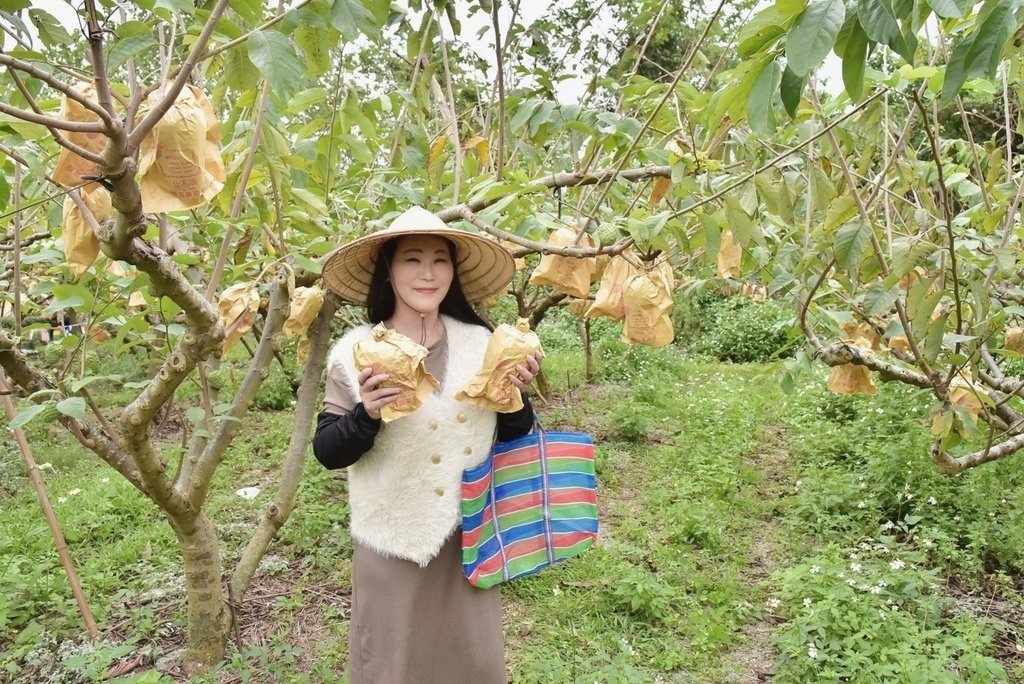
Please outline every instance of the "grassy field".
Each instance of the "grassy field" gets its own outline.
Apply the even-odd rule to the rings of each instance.
[[[678,348],[628,350],[607,334],[598,346],[595,384],[582,383],[582,359],[568,326],[553,327],[546,338],[551,398],[536,405],[546,428],[588,431],[596,437],[602,531],[599,545],[565,566],[504,587],[507,659],[514,682],[1024,682],[1024,470],[1019,462],[998,463],[952,478],[939,475],[929,462],[928,402],[901,387],[883,385],[875,398],[835,396],[824,390],[825,370],[799,379],[792,394],[780,391],[777,364],[730,364],[686,355]],[[0,682],[97,682],[117,665],[134,669],[116,682],[169,682],[152,665],[182,644],[183,592],[173,535],[155,508],[53,425],[31,424],[29,434],[83,583],[104,637],[87,642],[50,537],[9,434],[0,470]],[[310,457],[295,513],[274,543],[238,615],[240,625],[227,660],[210,682],[343,682],[351,554],[344,474],[326,472]],[[230,568],[258,516],[275,495],[274,478],[290,429],[288,382],[279,375],[270,379],[256,414],[217,475],[210,508]],[[235,492],[244,486],[261,488],[251,501]],[[162,434],[171,445],[177,439],[172,419]]]

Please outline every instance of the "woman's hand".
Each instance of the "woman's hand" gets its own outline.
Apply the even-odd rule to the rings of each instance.
[[[382,383],[390,377],[387,373],[373,374],[373,368],[366,368],[357,375],[360,397],[366,412],[372,419],[377,420],[381,419],[381,409],[395,401],[400,393],[401,389],[397,387],[381,387]]]
[[[525,363],[517,365],[509,375],[510,382],[516,387],[521,390],[526,390],[536,376],[540,371],[543,353],[537,352],[526,358]]]

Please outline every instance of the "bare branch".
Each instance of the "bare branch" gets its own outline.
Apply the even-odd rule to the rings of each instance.
[[[462,208],[461,217],[481,230],[501,239],[513,242],[541,254],[554,254],[562,256],[582,258],[606,254],[613,255],[621,253],[630,247],[631,241],[625,240],[614,245],[597,249],[566,246],[553,246],[549,244],[526,239],[493,226],[485,222],[467,208]]]
[[[501,44],[501,34],[498,19],[498,13],[500,5],[499,0],[493,0],[491,7],[491,15],[494,32],[497,78],[498,108],[498,146],[495,169],[495,179],[501,181],[503,177],[503,170],[505,159],[505,95],[504,72],[504,55]]]
[[[110,91],[105,56],[103,50],[103,32],[97,17],[95,0],[85,0],[87,13],[88,39],[90,46],[90,59],[93,69],[94,81],[98,100],[101,107],[108,114],[104,119],[111,131],[115,129],[114,117],[116,116]]]
[[[228,6],[228,0],[218,0],[200,34],[193,45],[191,51],[182,64],[176,77],[164,92],[162,99],[148,111],[142,120],[136,125],[128,136],[127,145],[132,150],[139,146],[146,135],[166,113],[173,104],[191,75],[194,68],[199,61],[220,18]]]
[[[57,418],[78,439],[81,444],[95,453],[103,460],[117,471],[149,498],[153,499],[152,493],[129,456],[116,442],[116,433],[108,433],[86,421],[81,421],[62,415]],[[16,346],[14,340],[0,330],[0,364],[13,382],[28,393],[49,389],[55,389],[54,385],[40,372],[31,363]]]
[[[91,162],[98,164],[102,163],[102,157],[87,150],[65,138],[56,128],[48,127],[49,132],[56,142],[60,145]],[[45,116],[35,99],[30,93],[16,70],[8,67],[8,70],[17,88],[29,105],[33,112],[41,116]]]
[[[297,396],[291,436],[283,466],[277,498],[268,508],[260,521],[256,531],[243,552],[230,581],[232,593],[235,597],[243,596],[249,585],[263,555],[273,538],[292,512],[308,449],[310,431],[313,423],[321,381],[330,345],[332,320],[341,303],[333,293],[328,292],[320,311],[309,330],[310,350]]]
[[[1024,433],[1010,438],[996,446],[959,457],[954,457],[942,449],[940,443],[936,442],[932,448],[932,460],[943,473],[950,474],[959,473],[982,464],[1002,459],[1019,451],[1024,447]]]
[[[38,241],[51,237],[50,232],[41,232],[25,237],[20,238],[20,245],[15,244],[16,240],[14,240],[9,244],[5,244],[4,240],[0,240],[0,251],[14,251],[19,248],[25,248]]]
[[[521,191],[525,192],[536,188],[555,189],[553,188],[572,187],[607,182],[620,178],[630,181],[643,180],[654,177],[671,177],[671,166],[647,166],[617,172],[615,169],[607,169],[589,174],[569,172],[558,172],[534,181]],[[487,199],[472,201],[437,212],[437,216],[446,222],[459,219],[463,216],[462,212],[467,209],[472,212],[480,211],[500,201],[505,196],[498,196]]]
[[[67,121],[50,116],[37,114],[29,110],[25,110],[2,103],[0,103],[0,112],[27,122],[39,124],[51,128],[74,132],[97,133],[107,133],[107,127],[101,122],[77,122]]]
[[[98,103],[90,99],[71,86],[48,73],[29,63],[0,52],[0,65],[23,72],[34,78],[43,82],[67,97],[77,102],[87,109],[99,116],[104,126],[94,132],[103,132],[114,129],[115,122],[113,113],[107,111]]]
[[[270,286],[271,293],[262,337],[243,381],[235,395],[234,402],[214,436],[194,464],[186,462],[183,466],[175,487],[180,494],[189,500],[196,509],[201,508],[213,478],[213,473],[223,458],[227,448],[241,427],[241,420],[248,410],[268,373],[268,369],[273,361],[275,348],[280,345],[279,337],[288,313],[288,277],[282,273],[274,279]]]
[[[935,384],[924,374],[883,360],[874,354],[846,342],[837,342],[820,350],[819,356],[828,366],[835,366],[847,364],[860,365],[880,373],[883,378],[897,380],[903,383],[924,389],[935,390]]]

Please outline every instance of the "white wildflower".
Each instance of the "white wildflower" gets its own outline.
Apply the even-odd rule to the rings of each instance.
[[[766,602],[766,607],[773,610],[780,608],[782,604],[781,600],[774,598],[769,598]]]
[[[810,569],[810,573],[813,574],[818,574],[821,570],[820,566],[816,565],[813,565]]]
[[[38,464],[37,469],[41,471],[47,469],[53,471],[54,469],[53,465],[48,462],[44,462],[46,463]]]
[[[109,477],[105,477],[100,480],[100,481],[102,484],[106,484],[110,482],[110,478]]]
[[[67,499],[64,497],[59,497],[58,499],[58,503],[61,504],[62,504],[66,503]]]
[[[82,490],[79,488],[75,488],[68,492],[68,496],[76,496],[82,493]]]
[[[881,593],[882,589],[880,586],[875,585],[870,587],[870,593],[877,595]]]
[[[930,505],[936,505],[937,503],[937,499],[933,496],[932,496],[927,500]]]
[[[805,608],[810,608],[812,604],[812,602],[810,598],[805,597],[803,600],[803,604]]]
[[[808,648],[808,657],[815,660],[818,656],[818,652],[815,646],[812,643]]]
[[[847,585],[851,586],[852,587],[856,586],[856,580],[855,580],[851,578],[846,581]]]
[[[905,563],[901,559],[897,558],[890,562],[890,568],[894,571],[898,571],[905,567]]]
[[[862,568],[861,564],[855,562],[850,564],[850,570],[853,572],[857,573],[861,572]]]
[[[890,520],[886,520],[881,526],[883,530],[888,530],[894,527],[894,523]]]
[[[922,543],[926,548],[930,548],[934,546],[934,542],[930,539],[925,539],[921,541],[923,542]]]
[[[857,506],[858,509],[862,509],[866,508],[866,503],[863,501],[862,501],[858,503]]]

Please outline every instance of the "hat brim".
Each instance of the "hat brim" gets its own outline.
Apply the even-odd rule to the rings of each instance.
[[[513,278],[515,271],[514,259],[509,251],[497,242],[469,232],[450,228],[443,229],[422,229],[385,230],[356,239],[334,250],[325,261],[322,272],[325,285],[345,301],[366,306],[379,249],[388,241],[407,235],[429,235],[447,238],[456,245],[456,269],[462,290],[468,302],[477,302],[502,292]]]

